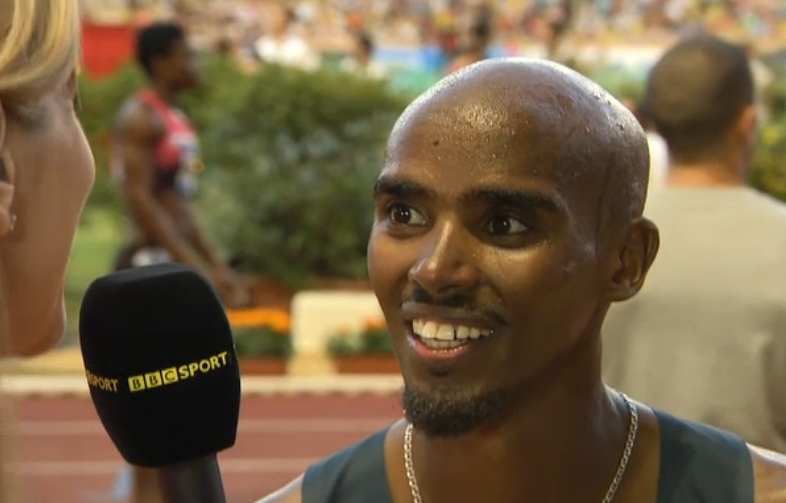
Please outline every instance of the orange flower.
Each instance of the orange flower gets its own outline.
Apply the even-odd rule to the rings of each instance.
[[[364,332],[370,332],[375,331],[386,328],[386,323],[384,318],[372,318],[365,321],[364,327]]]
[[[237,328],[259,327],[268,326],[279,333],[289,333],[291,325],[289,313],[284,310],[278,309],[253,308],[251,309],[227,310],[227,316],[231,326]]]

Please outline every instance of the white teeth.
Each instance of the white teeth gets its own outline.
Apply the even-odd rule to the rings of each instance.
[[[448,343],[452,344],[456,343],[460,344],[470,339],[476,339],[490,336],[492,332],[490,329],[482,329],[475,327],[438,323],[419,319],[412,322],[413,328],[413,332],[423,340],[435,343],[432,347],[455,347],[454,345],[446,346],[440,346],[436,344]]]
[[[424,338],[428,338],[431,339],[436,338],[438,327],[437,323],[431,322],[424,322],[422,328],[421,333],[417,334]]]
[[[447,341],[453,340],[456,333],[457,332],[452,325],[439,324],[436,335],[436,339],[443,340],[449,340]]]
[[[424,345],[433,349],[447,349],[456,348],[468,343],[466,340],[440,340],[434,339],[420,338]]]

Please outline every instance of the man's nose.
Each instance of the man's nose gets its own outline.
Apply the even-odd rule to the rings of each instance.
[[[475,260],[478,254],[473,250],[472,241],[474,236],[454,222],[446,222],[439,226],[435,226],[423,240],[423,247],[419,259],[410,270],[409,275],[410,280],[432,295],[437,296],[451,291],[473,289],[479,281],[479,273]]]

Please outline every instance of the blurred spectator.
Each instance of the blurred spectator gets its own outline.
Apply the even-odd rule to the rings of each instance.
[[[653,122],[668,145],[670,165],[666,188],[651,191],[645,214],[659,225],[661,236],[660,252],[639,295],[627,303],[611,306],[604,328],[604,379],[633,398],[688,419],[700,421],[734,432],[749,442],[780,452],[786,451],[786,303],[786,206],[746,186],[747,171],[757,140],[757,119],[754,81],[746,53],[737,46],[707,35],[684,40],[665,53],[649,74],[644,102]]]
[[[374,42],[369,34],[364,32],[359,32],[354,34],[355,45],[354,49],[350,56],[345,58],[342,62],[341,66],[343,70],[358,73],[373,78],[383,79],[386,74],[385,68],[373,59],[375,48]]]
[[[448,68],[447,73],[451,73],[469,65],[483,60],[490,56],[488,52],[492,37],[492,20],[488,14],[484,13],[475,19],[467,31],[461,51]]]
[[[776,41],[786,38],[786,9],[782,0],[591,0],[509,0],[502,2],[470,0],[293,0],[281,5],[271,0],[112,0],[82,0],[87,19],[113,22],[130,17],[130,3],[142,20],[170,18],[187,5],[189,28],[196,41],[211,37],[220,38],[232,33],[243,39],[257,32],[250,41],[243,41],[239,45],[250,47],[258,41],[267,40],[262,51],[268,53],[268,60],[289,61],[288,54],[300,54],[290,58],[296,61],[311,60],[310,52],[332,51],[339,47],[348,50],[353,43],[346,30],[371,32],[379,45],[415,47],[424,44],[435,44],[441,39],[451,58],[457,48],[456,34],[469,32],[468,19],[476,20],[480,13],[494,11],[493,21],[488,27],[498,40],[508,46],[545,45],[551,58],[556,58],[562,45],[574,45],[586,42],[597,43],[613,40],[632,45],[645,42],[670,43],[674,37],[705,29],[715,33],[743,33],[759,41]],[[218,10],[231,13],[231,25],[216,31],[216,14]],[[259,31],[269,20],[274,24],[261,40]],[[267,14],[271,6],[290,12],[285,16],[275,13]],[[199,42],[202,47],[215,47],[214,41]]]
[[[320,63],[318,54],[313,51],[304,37],[294,31],[297,23],[297,17],[294,11],[282,4],[274,4],[269,13],[266,34],[255,43],[256,54],[263,63],[273,63],[288,66],[293,66],[308,70],[315,69]]]

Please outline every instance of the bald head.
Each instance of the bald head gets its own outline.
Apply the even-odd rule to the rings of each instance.
[[[563,188],[598,197],[598,218],[602,225],[608,215],[624,215],[630,219],[642,214],[647,185],[649,157],[645,134],[635,117],[620,103],[598,85],[574,71],[555,63],[521,58],[501,58],[476,63],[445,78],[412,103],[402,115],[393,130],[388,145],[388,157],[391,162],[404,150],[423,152],[444,159],[443,165],[452,170],[477,169],[498,162],[506,162],[514,167],[525,166],[532,174],[557,181]]]

